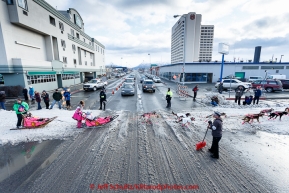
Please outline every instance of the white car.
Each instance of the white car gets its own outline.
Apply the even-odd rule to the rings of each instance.
[[[235,89],[239,86],[241,85],[244,88],[242,89],[247,89],[253,86],[252,85],[252,84],[248,82],[243,82],[237,79],[222,79],[223,87],[224,90],[231,89],[229,88],[234,89]],[[221,82],[218,82],[215,84],[215,88],[219,88],[218,87],[220,83]]]
[[[161,79],[160,78],[155,76],[153,79],[153,81],[157,83],[161,82]]]
[[[129,84],[133,86],[135,85],[135,83],[134,78],[126,78],[124,82],[124,84]]]
[[[105,85],[103,81],[99,79],[93,79],[83,85],[83,90],[86,91],[91,90],[95,91],[100,88],[103,88]]]

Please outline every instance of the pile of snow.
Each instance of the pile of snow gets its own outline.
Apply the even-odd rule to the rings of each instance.
[[[76,126],[76,121],[72,117],[74,111],[59,110],[58,108],[55,108],[51,110],[46,109],[30,111],[32,115],[41,118],[51,118],[56,116],[58,117],[43,128],[33,129],[11,130],[9,129],[16,128],[17,118],[15,111],[8,111],[0,110],[0,121],[1,125],[0,130],[0,146],[8,143],[15,144],[20,142],[35,141],[49,140],[56,139],[64,139],[84,131],[84,129],[78,129]],[[98,117],[101,111],[95,110],[88,110],[94,115]]]

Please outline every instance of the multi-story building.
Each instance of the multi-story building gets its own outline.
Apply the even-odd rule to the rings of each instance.
[[[76,10],[71,8],[66,11],[59,11],[54,8],[43,0],[2,0],[0,3],[0,72],[4,77],[5,85],[20,85],[24,87],[33,86],[35,90],[42,91],[45,87],[45,90],[50,90],[61,87],[65,87],[82,82],[87,78],[97,77],[98,75],[105,74],[105,47],[99,42],[85,33],[83,20],[80,14]]]
[[[190,12],[190,13],[182,15],[172,28],[171,49],[171,64],[181,63],[185,62],[186,63],[190,62],[203,61],[208,61],[212,59],[212,49],[213,43],[214,25],[201,25],[202,15],[194,12]],[[210,46],[210,50],[206,48]]]
[[[214,25],[201,25],[201,29],[200,44],[199,61],[204,61],[208,62],[212,61],[212,52],[213,48],[214,30]]]

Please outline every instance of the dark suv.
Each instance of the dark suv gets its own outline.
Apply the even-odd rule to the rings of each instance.
[[[289,89],[289,79],[280,79],[280,80],[282,83],[283,89]]]
[[[282,86],[282,82],[280,80],[266,79],[268,80],[256,81],[252,83],[252,88],[256,88],[257,86],[261,86],[263,88],[268,92],[281,91],[283,90]]]
[[[147,91],[154,92],[155,92],[155,88],[154,83],[152,80],[143,80],[142,87],[143,92]]]

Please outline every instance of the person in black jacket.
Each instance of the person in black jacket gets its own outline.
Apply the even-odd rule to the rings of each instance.
[[[53,96],[52,96],[54,100],[51,105],[50,109],[52,109],[56,102],[58,103],[59,109],[61,109],[61,103],[62,95],[58,90],[57,88],[53,94]]]
[[[212,133],[213,139],[211,148],[208,150],[212,153],[211,157],[214,158],[219,159],[219,141],[221,140],[222,136],[222,119],[220,118],[221,114],[222,113],[216,112],[215,111],[213,116],[215,119],[213,123],[211,122],[213,121],[208,121],[209,125],[208,124],[208,128],[212,130]]]
[[[41,95],[41,97],[42,97],[44,102],[46,106],[46,109],[49,109],[49,95],[44,89]]]
[[[255,101],[256,101],[256,105],[257,103],[258,105],[259,99],[262,93],[261,88],[260,86],[257,86],[256,91],[255,89],[254,94],[253,105],[255,105]]]
[[[3,110],[6,110],[5,103],[6,98],[5,91],[0,91],[0,103]]]
[[[105,110],[106,104],[106,94],[104,89],[102,89],[99,96],[100,96],[100,106],[99,110],[102,110],[102,103],[104,107],[103,110]]]
[[[28,100],[28,92],[27,88],[24,88],[22,92],[26,101]]]

